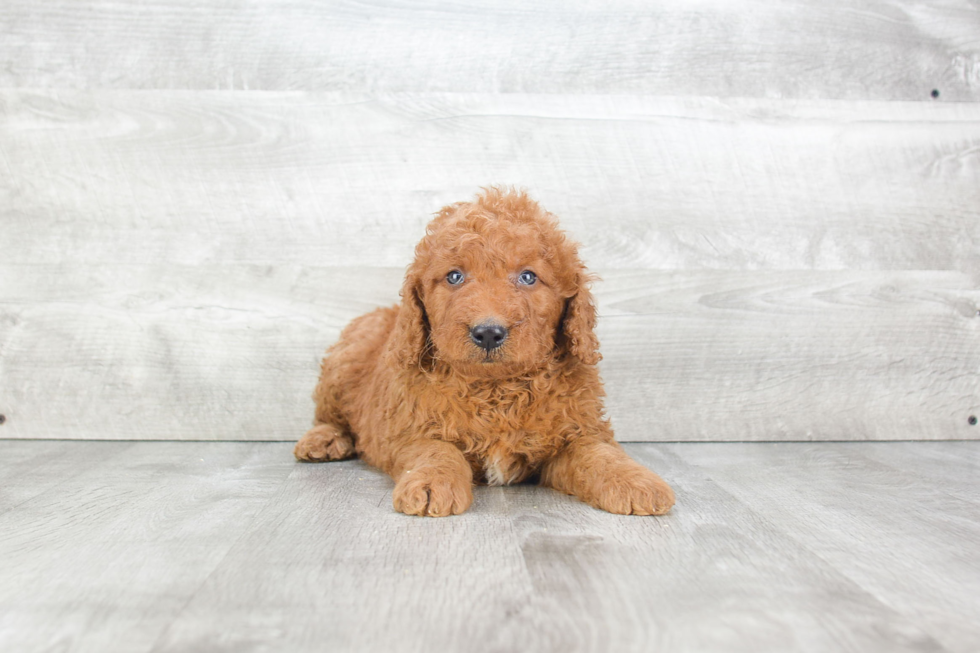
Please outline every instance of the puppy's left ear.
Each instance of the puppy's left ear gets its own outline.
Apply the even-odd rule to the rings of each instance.
[[[598,339],[594,332],[597,312],[589,285],[597,278],[584,272],[579,272],[576,278],[577,292],[566,301],[565,311],[557,335],[559,349],[571,354],[586,364],[595,366],[601,359]]]

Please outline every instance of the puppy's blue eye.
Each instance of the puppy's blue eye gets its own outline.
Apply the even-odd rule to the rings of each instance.
[[[449,284],[454,285],[458,285],[463,282],[464,278],[463,273],[457,270],[453,270],[447,274],[446,279]]]
[[[525,285],[531,285],[535,283],[537,279],[535,273],[529,270],[524,270],[518,277],[518,283]]]

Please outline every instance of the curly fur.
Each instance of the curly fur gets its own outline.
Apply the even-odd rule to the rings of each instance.
[[[315,426],[295,445],[296,458],[303,461],[337,460],[357,455],[394,478],[394,509],[409,514],[436,516],[461,513],[471,505],[473,482],[495,485],[517,483],[536,476],[542,484],[573,495],[598,508],[621,514],[664,514],[674,505],[673,491],[657,475],[628,457],[616,442],[603,410],[604,393],[596,365],[600,358],[595,332],[596,310],[589,288],[592,279],[554,218],[521,192],[490,188],[474,200],[445,207],[432,219],[407,271],[398,306],[376,310],[353,320],[325,356],[315,394]],[[470,340],[470,328],[489,320],[509,328],[501,347],[486,352]],[[538,275],[536,284],[518,284],[518,276],[527,269]],[[446,275],[455,269],[465,273],[464,283],[448,284]]]

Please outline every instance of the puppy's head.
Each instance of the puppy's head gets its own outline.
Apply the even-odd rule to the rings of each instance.
[[[491,188],[471,202],[454,204],[441,210],[427,228],[427,234],[416,248],[414,263],[409,267],[402,291],[402,303],[388,355],[394,363],[407,366],[423,365],[434,360],[443,362],[468,375],[490,377],[510,375],[538,367],[552,357],[572,356],[587,365],[599,362],[594,328],[596,312],[588,286],[591,280],[579,258],[576,247],[558,227],[555,218],[522,193]]]

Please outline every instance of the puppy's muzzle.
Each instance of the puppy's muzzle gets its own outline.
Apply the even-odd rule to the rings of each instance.
[[[470,328],[470,336],[473,343],[488,353],[500,347],[504,342],[508,335],[508,330],[504,327],[495,323],[490,322],[477,325]]]

